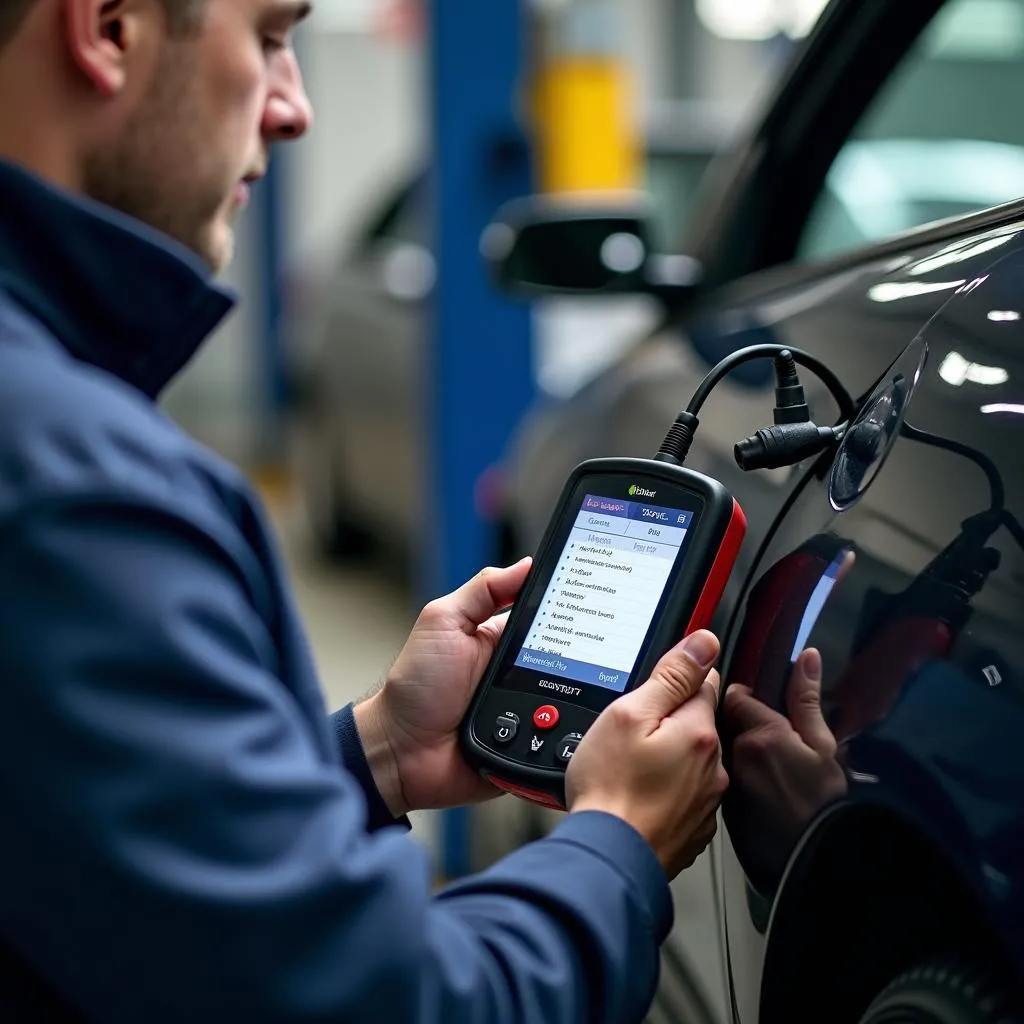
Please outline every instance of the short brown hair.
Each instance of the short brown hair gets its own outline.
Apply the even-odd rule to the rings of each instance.
[[[165,10],[171,31],[175,33],[184,33],[194,28],[205,5],[205,0],[159,0]],[[36,0],[0,0],[0,51],[4,48],[16,34]]]

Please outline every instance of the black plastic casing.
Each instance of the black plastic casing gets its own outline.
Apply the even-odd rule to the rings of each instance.
[[[535,556],[533,567],[512,609],[503,636],[483,676],[460,731],[465,758],[493,784],[524,799],[552,807],[565,807],[565,764],[558,760],[557,751],[564,738],[584,735],[606,705],[647,680],[660,657],[686,634],[710,624],[745,534],[746,520],[734,497],[717,481],[674,464],[642,459],[596,459],[578,465],[566,483]],[[632,484],[657,493],[651,503],[694,512],[680,554],[676,559],[623,692],[556,676],[535,679],[522,677],[544,674],[512,667],[587,494],[640,502],[627,494]],[[497,717],[512,715],[520,724],[514,740],[502,746],[493,739]],[[547,704],[557,709],[557,727],[538,731],[533,722],[534,711]],[[537,753],[530,748],[534,737],[544,743]]]

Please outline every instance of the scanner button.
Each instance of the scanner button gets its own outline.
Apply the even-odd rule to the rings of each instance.
[[[501,744],[509,744],[514,738],[518,729],[518,722],[514,719],[506,715],[502,715],[496,719],[493,733],[493,737],[495,741]]]
[[[578,733],[570,733],[563,737],[558,743],[555,752],[557,759],[567,764],[571,759],[583,737]]]
[[[539,729],[545,730],[554,728],[557,724],[559,720],[559,713],[556,707],[549,705],[544,705],[536,709],[533,715],[533,723]]]

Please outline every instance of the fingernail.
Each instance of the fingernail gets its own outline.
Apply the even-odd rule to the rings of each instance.
[[[821,679],[822,671],[822,660],[819,652],[813,648],[808,648],[803,655],[803,666],[804,672],[808,679],[813,682],[817,682]]]
[[[703,669],[710,668],[718,656],[719,646],[716,637],[708,631],[700,630],[687,637],[684,641],[681,648],[685,654]]]

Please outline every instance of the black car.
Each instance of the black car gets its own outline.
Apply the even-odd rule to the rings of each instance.
[[[854,415],[835,444],[791,467],[743,473],[732,457],[734,444],[772,420],[771,363],[716,388],[705,408],[691,464],[721,479],[745,508],[750,530],[716,621],[726,682],[743,684],[720,707],[720,730],[731,783],[712,853],[717,925],[689,941],[716,945],[714,963],[695,982],[709,992],[726,977],[726,1016],[735,1022],[992,1022],[1019,1019],[1024,973],[1024,199],[1024,115],[1024,1],[1004,0],[834,0],[799,53],[757,129],[714,174],[682,261],[658,256],[619,274],[582,249],[574,265],[545,266],[546,241],[570,239],[584,217],[543,207],[499,217],[490,252],[506,281],[528,295],[559,289],[656,293],[665,308],[665,325],[565,403],[546,403],[523,428],[538,435],[546,473],[523,473],[522,489],[548,510],[573,461],[595,456],[649,456],[709,365],[752,342],[793,346],[825,362],[853,398]],[[828,391],[806,368],[801,373],[815,424],[832,426],[845,418]],[[624,209],[595,211],[586,233],[644,234],[643,217]],[[535,542],[514,487],[506,483],[506,513],[527,549]],[[838,216],[825,183],[839,173],[859,188]],[[664,988],[651,1020],[688,1020]],[[873,149],[893,173],[874,173],[863,157]],[[902,178],[919,182],[912,194],[894,188]],[[509,459],[522,458],[522,435]]]

